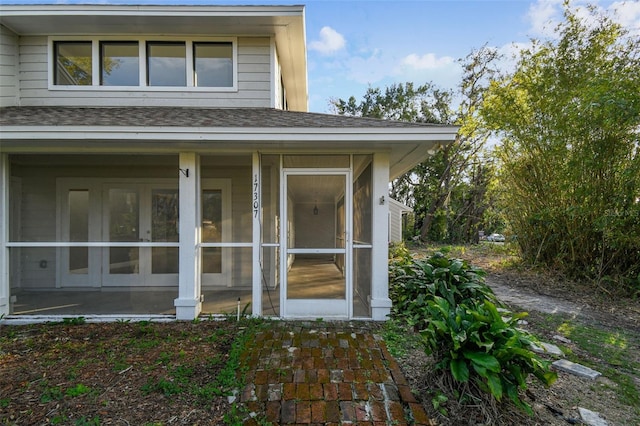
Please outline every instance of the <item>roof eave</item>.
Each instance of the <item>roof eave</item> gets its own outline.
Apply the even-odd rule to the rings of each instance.
[[[284,140],[325,141],[330,136],[332,141],[368,141],[411,142],[430,141],[453,142],[456,137],[459,127],[455,126],[444,126],[400,128],[395,127],[383,128],[361,127],[339,128],[321,127],[183,127],[161,126],[152,127],[94,126],[4,126],[0,131],[0,137],[4,140],[20,140],[43,139],[47,140],[74,139],[120,139],[124,137],[137,140],[151,139],[174,140],[236,140],[241,139],[257,141]]]

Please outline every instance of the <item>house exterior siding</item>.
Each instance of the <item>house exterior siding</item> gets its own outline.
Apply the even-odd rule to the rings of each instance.
[[[404,213],[409,213],[413,211],[411,208],[395,200],[391,199],[389,201],[389,242],[403,242],[403,230],[402,228],[403,224],[402,222]]]
[[[48,36],[25,36],[19,38],[19,69],[20,105],[25,106],[186,106],[213,107],[271,107],[271,84],[270,51],[271,41],[269,37],[238,37],[238,91],[194,90],[150,90],[146,87],[123,90],[104,90],[104,88],[92,88],[68,90],[55,88],[49,91],[48,82]]]
[[[17,105],[18,85],[18,37],[4,26],[0,25],[0,107],[11,106]]]

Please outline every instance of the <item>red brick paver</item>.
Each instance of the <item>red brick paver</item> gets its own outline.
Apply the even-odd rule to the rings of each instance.
[[[270,423],[283,425],[319,425],[346,424],[369,425],[434,425],[414,396],[396,361],[390,354],[385,345],[366,324],[334,322],[296,322],[274,321],[268,329],[258,334],[244,353],[241,362],[247,369],[245,375],[246,386],[240,394],[240,403],[263,416]]]

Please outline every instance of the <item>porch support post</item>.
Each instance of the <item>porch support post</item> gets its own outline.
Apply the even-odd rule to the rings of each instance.
[[[372,236],[372,290],[371,301],[372,319],[376,321],[384,321],[388,319],[392,303],[388,296],[388,234],[389,212],[388,203],[389,193],[388,189],[389,179],[389,155],[385,153],[376,153],[373,157],[373,204],[372,221],[373,225]]]
[[[181,320],[193,320],[198,316],[202,308],[201,294],[200,243],[200,231],[199,227],[201,214],[200,201],[200,163],[198,154],[191,152],[182,152],[179,156],[179,170],[175,171],[179,174],[179,198],[180,202],[179,209],[179,289],[178,298],[173,301],[176,308],[176,319]]]
[[[262,274],[260,258],[261,256],[261,222],[262,218],[261,191],[261,183],[262,185],[260,162],[260,156],[258,152],[254,152],[252,160],[252,226],[253,230],[252,275],[252,315],[257,317],[262,315]]]
[[[9,203],[9,194],[10,180],[8,154],[0,154],[0,316],[9,314],[10,310],[9,299],[10,295],[9,268],[9,249],[7,246],[9,235],[9,214],[11,207]]]

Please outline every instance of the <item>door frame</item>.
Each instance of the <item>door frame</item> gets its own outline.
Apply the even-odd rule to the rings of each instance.
[[[281,316],[285,318],[339,318],[349,319],[353,316],[352,309],[353,292],[352,283],[352,174],[351,168],[281,168],[280,209],[282,216],[280,231],[280,274],[282,287],[280,293]],[[344,193],[345,225],[344,248],[291,248],[289,242],[289,211],[288,176],[342,176],[344,180]],[[287,295],[290,254],[344,254],[345,299],[288,299]]]

